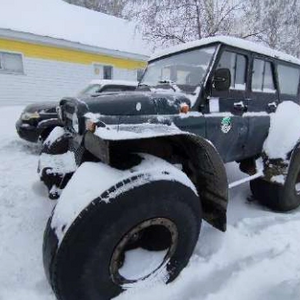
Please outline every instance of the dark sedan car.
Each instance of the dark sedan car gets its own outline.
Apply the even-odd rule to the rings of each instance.
[[[58,105],[58,102],[39,102],[39,103],[27,105],[16,123],[16,127],[18,134],[21,138],[26,140],[30,142],[36,142],[40,139],[45,140],[54,127],[62,125],[58,118],[56,110],[56,106]],[[113,80],[93,80],[83,91],[79,93],[81,97],[82,95],[97,96],[97,94],[107,92],[118,92],[122,91],[135,90],[138,83],[133,81]]]

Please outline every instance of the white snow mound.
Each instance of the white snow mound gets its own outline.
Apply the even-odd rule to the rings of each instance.
[[[280,159],[278,158],[286,159],[286,155],[292,150],[298,141],[300,137],[300,106],[292,101],[285,101],[279,105],[275,113],[271,115],[270,120],[270,125],[269,134],[263,146],[263,149],[270,159]]]

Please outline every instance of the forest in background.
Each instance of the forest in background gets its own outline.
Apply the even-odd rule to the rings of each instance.
[[[300,1],[296,0],[182,0],[70,0],[65,0],[66,2],[84,7],[118,17],[124,18],[136,22],[137,29],[141,30],[145,38],[157,47],[165,47],[216,35],[229,35],[262,42],[272,48],[286,52],[300,58]]]

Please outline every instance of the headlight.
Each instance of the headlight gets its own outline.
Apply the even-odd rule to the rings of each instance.
[[[72,126],[75,132],[78,133],[79,133],[79,123],[78,118],[76,113],[75,112],[72,116]]]
[[[21,115],[21,119],[24,121],[27,121],[31,119],[35,119],[40,118],[40,116],[38,112],[31,113],[27,112],[25,112]]]

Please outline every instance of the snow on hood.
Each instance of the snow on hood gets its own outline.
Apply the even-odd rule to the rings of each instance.
[[[69,4],[61,0],[1,0],[0,17],[0,28],[13,30],[23,32],[75,42],[87,45],[133,53],[148,55],[148,46],[143,42],[141,34],[137,32],[135,24],[126,20],[94,11],[81,7]]]
[[[270,121],[270,125],[269,134],[263,146],[263,149],[270,159],[286,159],[286,155],[294,148],[300,137],[300,106],[292,101],[285,101],[279,105],[275,113],[271,114]]]
[[[50,109],[53,108],[54,110],[59,103],[54,101],[48,101],[46,102],[40,102],[27,105],[24,109],[24,112],[33,112]]]

